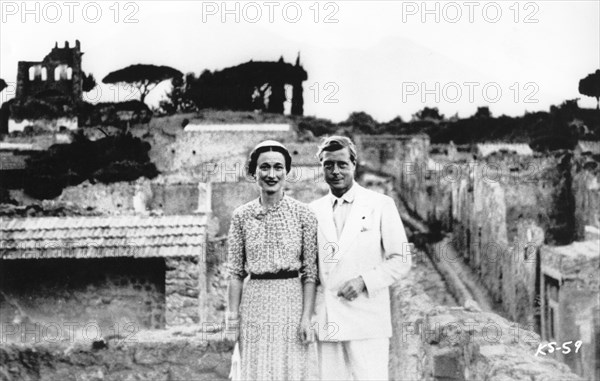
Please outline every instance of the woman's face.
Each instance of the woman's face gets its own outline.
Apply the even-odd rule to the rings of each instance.
[[[283,188],[286,177],[285,159],[283,154],[279,152],[268,151],[260,154],[257,160],[256,176],[260,187],[262,191],[268,194],[274,194],[283,191]]]

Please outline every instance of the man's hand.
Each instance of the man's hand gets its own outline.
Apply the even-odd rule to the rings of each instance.
[[[344,283],[336,295],[344,298],[349,301],[354,300],[359,294],[365,290],[365,284],[363,278],[359,276]]]

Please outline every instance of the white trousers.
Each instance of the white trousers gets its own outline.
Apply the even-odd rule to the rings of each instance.
[[[369,339],[334,342],[325,342],[319,341],[317,345],[318,367],[320,380],[326,381],[335,380],[369,380],[388,381],[389,347],[389,338],[377,338],[375,339]]]

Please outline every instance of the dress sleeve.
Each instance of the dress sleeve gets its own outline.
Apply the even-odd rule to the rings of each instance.
[[[317,243],[317,219],[313,212],[307,209],[302,214],[303,218],[302,223],[302,268],[301,266],[302,279],[304,283],[309,282],[316,283],[318,279],[317,258],[317,252],[318,248]]]
[[[243,279],[248,275],[245,269],[246,259],[245,244],[242,226],[242,219],[239,212],[234,211],[230,226],[228,238],[228,271],[231,278]]]

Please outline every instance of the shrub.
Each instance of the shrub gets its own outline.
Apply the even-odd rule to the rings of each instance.
[[[121,133],[115,136],[109,136],[95,141],[91,141],[81,134],[75,135],[73,142],[67,145],[54,145],[47,151],[40,153],[28,160],[27,165],[24,189],[27,194],[40,199],[46,199],[58,197],[66,186],[76,185],[86,180],[93,182],[97,180],[106,183],[121,181],[131,181],[143,176],[153,179],[158,173],[156,167],[150,161],[148,155],[150,144],[128,134]]]

